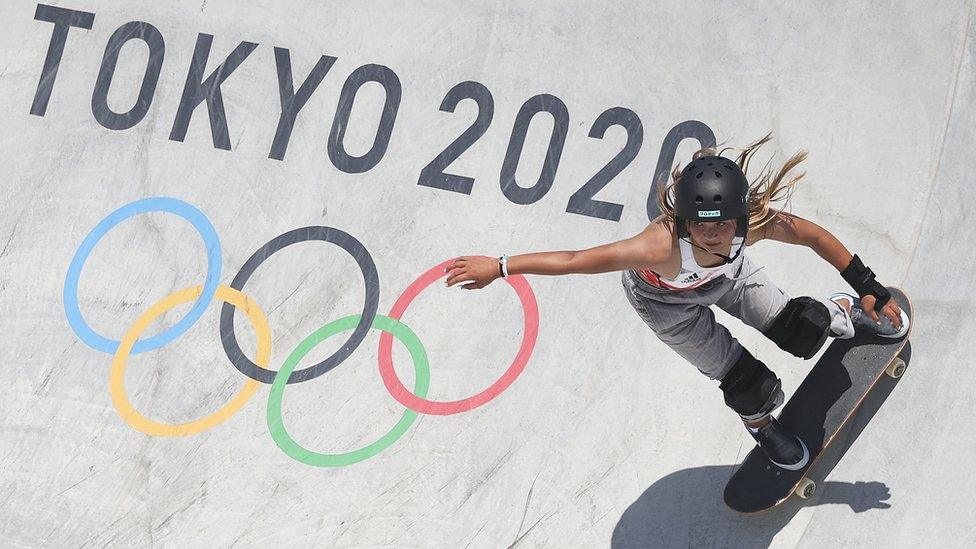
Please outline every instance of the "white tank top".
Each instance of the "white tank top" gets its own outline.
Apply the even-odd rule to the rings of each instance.
[[[686,291],[697,287],[722,275],[732,278],[744,259],[744,249],[733,262],[713,267],[703,267],[698,264],[694,257],[692,244],[685,239],[679,239],[679,250],[681,254],[681,267],[679,272],[673,279],[662,276],[649,269],[635,270],[638,276],[652,285],[674,291]],[[734,253],[742,243],[742,237],[734,237],[729,253]]]

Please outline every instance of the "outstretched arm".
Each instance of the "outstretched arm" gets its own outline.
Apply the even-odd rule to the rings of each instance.
[[[653,223],[640,234],[621,241],[577,251],[560,251],[531,253],[512,256],[506,261],[508,274],[563,275],[568,274],[595,274],[637,268],[646,268],[666,259],[671,249],[671,238],[665,227],[658,223]],[[450,273],[445,284],[449,286],[464,284],[465,289],[480,289],[502,275],[498,258],[483,256],[464,256],[456,259],[445,271]]]

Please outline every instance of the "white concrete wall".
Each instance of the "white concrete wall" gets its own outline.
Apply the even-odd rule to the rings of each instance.
[[[71,29],[45,114],[30,114],[55,25],[35,19],[36,2],[8,0],[0,10],[0,146],[5,194],[0,217],[0,377],[7,392],[0,413],[0,539],[11,546],[265,546],[270,545],[449,547],[546,546],[967,546],[976,539],[969,495],[976,483],[965,467],[976,448],[971,360],[973,233],[970,199],[974,72],[971,2],[798,3],[534,2],[463,6],[455,2],[369,3],[73,0],[56,6],[95,14],[91,30]],[[352,234],[369,250],[379,275],[379,312],[385,315],[416,276],[451,256],[580,249],[631,236],[646,224],[645,202],[662,143],[670,128],[686,120],[704,121],[720,140],[739,147],[773,130],[762,159],[780,163],[799,148],[810,152],[792,211],[827,228],[875,269],[884,284],[902,286],[916,302],[911,368],[833,469],[816,500],[756,519],[734,516],[720,501],[725,480],[752,444],[711,383],[654,337],[624,299],[618,273],[528,278],[539,304],[539,336],[526,370],[502,396],[466,414],[420,417],[403,438],[372,459],[342,468],[315,468],[286,457],[268,434],[265,384],[239,413],[206,433],[174,438],[148,436],[121,420],[108,393],[112,357],[82,343],[66,322],[62,294],[69,262],[87,233],[114,209],[141,198],[169,195],[204,211],[221,238],[224,285],[256,249],[284,231],[325,224]],[[157,300],[205,279],[205,248],[191,226],[173,215],[154,213],[127,220],[97,244],[79,280],[79,302],[94,330],[116,340]],[[432,400],[453,400],[480,392],[507,369],[522,337],[522,314],[512,289],[498,281],[477,293],[434,285],[414,301],[402,320],[419,336],[430,359]],[[365,289],[355,261],[336,246],[309,242],[280,251],[257,270],[245,290],[269,317],[275,370],[302,339],[328,321],[361,311]],[[286,388],[284,422],[297,441],[319,452],[347,452],[382,437],[404,412],[376,372],[379,334],[374,330],[341,366],[317,379]],[[132,357],[124,384],[136,409],[159,422],[189,422],[223,406],[246,382],[222,352],[216,302],[186,334],[164,348]],[[326,148],[343,84],[358,66],[383,65],[396,73],[403,93],[385,156],[366,173],[346,174],[332,164]],[[132,20],[150,23],[166,41],[159,82],[145,118],[128,130],[105,129],[92,114],[92,97],[106,45],[115,29]],[[500,191],[499,176],[517,113],[525,100],[543,92],[560,98],[570,115],[564,150],[549,194],[531,205],[515,205]],[[208,73],[244,40],[259,45],[222,86],[231,151],[214,148],[205,104],[194,111],[184,141],[170,140],[198,33],[214,35]],[[568,198],[625,146],[626,131],[611,127],[604,140],[587,137],[597,116],[611,107],[628,107],[642,120],[643,142],[637,157],[595,198],[624,205],[619,222],[566,213]],[[475,121],[476,107],[467,99],[453,114],[437,110],[448,89],[470,79],[491,90],[495,114],[485,134],[446,171],[476,178],[470,195],[416,185],[421,169]],[[845,286],[834,269],[807,249],[764,242],[748,252],[790,294],[822,295]],[[323,54],[338,58],[297,118],[284,160],[269,159],[280,110],[274,47],[287,48],[299,83]],[[794,389],[811,365],[783,353],[759,334],[719,311],[719,319]],[[134,104],[149,55],[138,40],[123,47],[107,101],[119,113]],[[364,85],[347,124],[346,149],[357,156],[370,148],[384,99],[380,85]],[[544,113],[530,125],[516,177],[526,187],[540,174],[552,123]],[[317,347],[302,366],[324,359],[342,344],[338,336]],[[393,355],[400,378],[412,379],[407,349],[396,345]],[[163,316],[148,332],[158,334],[190,310],[187,305]],[[253,352],[253,332],[239,313],[236,324],[245,352]],[[685,164],[696,147],[689,139],[679,145],[677,160]]]

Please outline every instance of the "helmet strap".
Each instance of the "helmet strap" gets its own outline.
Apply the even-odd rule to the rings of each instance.
[[[690,232],[683,224],[691,222],[682,218],[678,217],[680,228],[682,229],[679,233],[679,238],[700,249],[710,254],[722,258],[725,264],[729,264],[735,261],[744,249],[746,240],[745,235],[738,233],[747,231],[748,216],[742,216],[737,219],[736,238],[741,238],[742,240],[738,249],[731,257],[708,250],[694,242],[691,238]],[[687,237],[682,237],[681,232],[687,233]]]
[[[743,238],[736,252],[731,257],[711,251],[697,244],[690,238],[682,238],[687,242],[693,246],[698,248],[710,254],[722,258],[725,264],[729,264],[735,261],[739,257],[745,246],[745,238]]]

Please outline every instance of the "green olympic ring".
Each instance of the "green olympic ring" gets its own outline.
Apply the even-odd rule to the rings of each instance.
[[[333,335],[356,328],[363,315],[351,315],[326,324],[306,337],[291,353],[275,376],[270,391],[267,410],[267,422],[271,436],[280,449],[288,456],[304,464],[321,467],[342,467],[359,462],[374,456],[391,445],[403,435],[417,418],[418,413],[410,409],[406,410],[401,418],[389,432],[378,440],[362,448],[347,453],[335,454],[318,453],[303,447],[291,438],[283,424],[281,410],[282,397],[289,378],[299,362],[317,345]],[[406,325],[390,317],[376,314],[371,327],[389,333],[402,342],[409,351],[415,367],[415,393],[422,398],[426,396],[430,382],[430,372],[427,354],[417,335]]]

